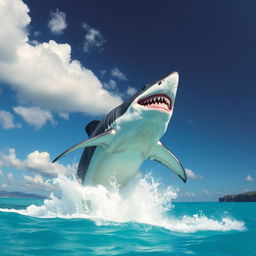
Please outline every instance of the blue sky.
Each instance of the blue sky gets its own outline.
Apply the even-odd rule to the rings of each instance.
[[[255,136],[256,124],[255,113],[256,105],[255,96],[256,36],[255,1],[160,1],[138,1],[69,1],[47,0],[43,1],[19,0],[0,0],[0,16],[3,23],[0,30],[0,190],[17,191],[46,194],[55,188],[46,181],[60,173],[69,175],[74,171],[81,152],[74,153],[54,165],[49,162],[57,155],[70,146],[86,138],[84,127],[89,121],[102,118],[107,112],[127,98],[144,84],[154,81],[173,71],[179,71],[180,81],[173,116],[168,130],[162,139],[163,143],[171,149],[189,171],[189,180],[185,185],[165,167],[152,161],[147,161],[142,167],[143,172],[150,170],[154,176],[160,178],[163,183],[180,189],[179,200],[191,201],[216,200],[221,195],[255,190],[256,169],[255,164],[256,141]]]

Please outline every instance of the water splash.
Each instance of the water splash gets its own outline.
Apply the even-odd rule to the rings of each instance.
[[[173,217],[169,215],[173,207],[172,202],[177,196],[177,192],[171,186],[164,189],[160,188],[160,184],[149,173],[144,177],[137,177],[124,188],[121,191],[114,178],[111,182],[111,189],[109,190],[102,186],[93,187],[80,185],[76,180],[61,176],[53,180],[54,184],[60,187],[60,196],[58,197],[52,193],[49,199],[45,200],[42,206],[31,205],[23,210],[6,210],[2,209],[2,211],[10,211],[35,217],[46,218],[87,218],[93,220],[98,225],[108,225],[109,223],[117,225],[126,222],[135,222],[148,224],[161,227],[178,232],[192,232],[210,230],[218,231],[241,230],[245,230],[244,223],[227,217],[217,220],[207,217],[202,214],[195,214],[191,216]]]

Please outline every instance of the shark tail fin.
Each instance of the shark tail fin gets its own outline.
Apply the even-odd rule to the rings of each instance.
[[[150,155],[150,159],[157,161],[163,164],[169,168],[185,182],[187,181],[187,177],[185,171],[185,170],[179,160],[175,157],[171,151],[167,148],[159,141],[154,147],[153,150]]]
[[[73,146],[65,151],[53,160],[52,163],[53,163],[70,153],[78,149],[93,146],[104,146],[110,143],[110,142],[112,138],[115,133],[115,130],[110,130],[108,131],[107,131],[94,137],[84,141],[78,144]]]

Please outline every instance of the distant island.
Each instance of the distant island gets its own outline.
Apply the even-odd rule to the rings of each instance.
[[[32,194],[21,192],[12,192],[4,191],[0,191],[0,198],[26,198],[41,199],[45,199],[46,197],[40,195]]]
[[[241,194],[227,195],[219,198],[219,202],[256,202],[256,191],[253,191],[244,193]]]

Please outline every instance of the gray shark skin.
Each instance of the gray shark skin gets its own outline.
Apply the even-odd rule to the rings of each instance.
[[[55,162],[67,154],[80,148],[85,148],[82,154],[77,171],[77,176],[81,183],[87,185],[101,185],[109,187],[113,178],[122,187],[126,185],[131,178],[135,176],[143,162],[148,158],[160,162],[169,168],[181,178],[185,183],[187,179],[185,171],[182,165],[179,161],[160,141],[166,130],[173,112],[174,103],[178,84],[178,73],[175,72],[158,81],[147,85],[129,99],[108,113],[102,121],[94,120],[86,126],[86,132],[90,138],[78,144],[65,151],[52,161]]]

